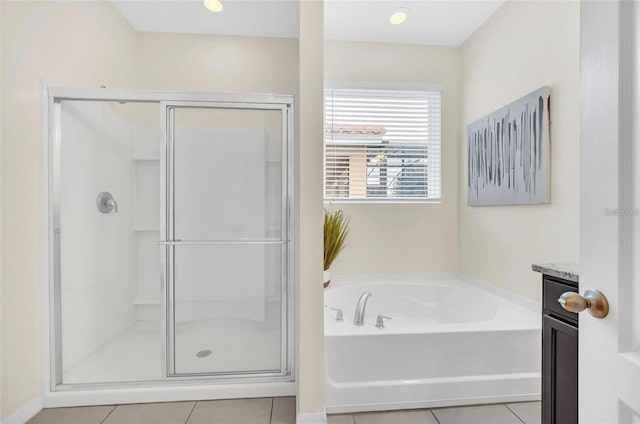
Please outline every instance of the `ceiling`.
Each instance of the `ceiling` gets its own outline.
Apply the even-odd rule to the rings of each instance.
[[[459,46],[503,4],[505,0],[325,0],[325,35],[326,39]],[[297,0],[222,0],[225,9],[220,13],[211,13],[204,8],[202,0],[146,1],[112,0],[115,6],[135,29],[142,32],[160,32],[297,38],[298,34],[298,21],[299,5]],[[408,19],[402,25],[390,25],[388,20],[392,10],[399,7],[410,9]]]
[[[131,25],[137,30],[143,32],[157,32],[251,36],[298,38],[298,2],[289,0],[221,0],[224,6],[223,12],[213,13],[204,8],[202,0],[165,1],[161,0],[144,1],[112,0],[113,4]]]
[[[346,40],[459,46],[503,4],[505,0],[482,0],[470,1],[448,0],[416,0],[342,1],[337,0],[325,2],[325,38],[329,39]],[[388,20],[392,10],[400,7],[409,9],[407,21],[400,25],[391,25]]]

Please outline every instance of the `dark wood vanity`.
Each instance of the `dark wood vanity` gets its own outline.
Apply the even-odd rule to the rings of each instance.
[[[578,424],[578,314],[567,311],[558,303],[558,299],[564,292],[578,292],[578,280],[577,266],[569,264],[542,264],[533,266],[533,270],[542,273],[543,292],[542,299],[542,424]]]

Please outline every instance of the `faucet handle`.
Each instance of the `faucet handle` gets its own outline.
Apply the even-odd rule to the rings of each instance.
[[[329,309],[330,310],[335,311],[337,312],[335,320],[338,322],[342,322],[344,321],[344,317],[343,312],[341,308],[337,308],[329,307],[325,305],[325,307]]]
[[[329,309],[337,312],[335,320],[338,322],[343,322],[344,320],[343,312],[341,308],[331,308]]]
[[[392,319],[391,317],[385,316],[381,314],[378,314],[377,316],[375,328],[381,329],[385,328],[383,319]]]

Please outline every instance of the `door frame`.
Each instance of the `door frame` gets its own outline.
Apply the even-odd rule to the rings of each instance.
[[[632,284],[639,282],[633,256],[638,254],[638,213],[635,207],[638,203],[640,156],[638,127],[634,128],[633,115],[638,119],[634,96],[638,97],[638,78],[633,75],[639,70],[633,50],[639,28],[634,28],[634,14],[639,13],[640,3],[621,0],[611,1],[583,1],[580,8],[581,99],[580,154],[580,258],[581,262],[580,293],[589,288],[600,289],[608,299],[610,306],[609,315],[604,319],[597,319],[584,312],[579,315],[579,423],[631,422],[631,411],[640,412],[640,397],[627,395],[638,391],[640,379],[640,357],[635,347],[631,345],[633,326]]]
[[[289,295],[287,288],[293,276],[289,266],[291,259],[291,236],[292,232],[289,208],[290,177],[293,173],[291,167],[293,163],[289,158],[291,148],[290,141],[293,137],[289,130],[291,103],[275,102],[252,102],[236,101],[229,98],[219,101],[160,101],[162,137],[160,149],[161,153],[161,201],[160,236],[164,259],[163,274],[162,278],[165,291],[163,302],[164,309],[162,331],[165,335],[164,351],[166,368],[165,375],[168,379],[216,379],[242,375],[268,377],[284,377],[290,374],[293,365],[288,359],[294,355],[287,337],[281,340],[280,372],[269,370],[261,371],[202,373],[177,373],[175,359],[175,247],[182,245],[277,244],[281,245],[281,270],[282,274],[281,289],[283,300],[281,307],[281,316],[285,318],[281,323],[281,334],[286,334],[292,317],[287,316]],[[281,111],[281,162],[290,166],[282,167],[281,184],[281,224],[280,239],[256,240],[241,242],[218,241],[214,240],[188,241],[177,240],[175,232],[175,214],[174,201],[175,195],[174,178],[175,166],[174,160],[175,150],[175,110],[183,108]]]
[[[42,83],[42,123],[40,201],[40,323],[41,389],[44,407],[49,407],[91,404],[104,404],[136,401],[143,402],[175,400],[240,397],[283,396],[295,394],[295,374],[296,352],[295,327],[297,282],[296,227],[298,206],[296,197],[295,164],[296,141],[294,136],[295,100],[293,95],[261,93],[219,93],[97,88],[72,88],[52,86]],[[286,111],[286,127],[282,130],[286,139],[287,161],[282,171],[286,172],[287,191],[282,194],[285,199],[286,231],[288,236],[287,265],[283,272],[286,277],[286,288],[283,292],[283,306],[286,310],[286,350],[281,354],[286,356],[287,372],[280,375],[259,376],[255,375],[239,376],[166,377],[155,381],[137,381],[117,383],[100,383],[67,385],[61,384],[61,362],[60,319],[59,260],[55,243],[55,230],[59,214],[58,178],[55,158],[59,151],[61,136],[59,125],[61,104],[63,100],[90,101],[117,101],[137,103],[157,103],[160,110],[162,102],[198,102],[219,103],[274,104]],[[162,138],[166,132],[160,127]],[[166,279],[163,275],[163,293]]]

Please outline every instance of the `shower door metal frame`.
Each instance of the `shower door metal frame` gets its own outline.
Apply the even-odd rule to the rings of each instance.
[[[175,247],[182,245],[281,245],[281,324],[280,335],[286,335],[288,330],[287,303],[287,287],[291,277],[288,271],[291,229],[289,207],[289,178],[292,173],[285,164],[290,164],[290,141],[292,137],[290,130],[292,103],[270,102],[249,102],[229,99],[224,101],[161,101],[162,126],[161,165],[161,210],[161,244],[164,248],[165,306],[164,332],[166,337],[166,377],[171,378],[216,378],[240,375],[282,377],[292,374],[289,359],[294,352],[289,352],[288,336],[281,338],[280,370],[232,371],[225,372],[177,373],[175,361]],[[183,109],[238,110],[250,110],[281,111],[281,230],[279,239],[225,240],[177,240],[175,232],[175,136],[175,110]]]
[[[296,264],[295,231],[296,225],[295,184],[294,95],[273,94],[245,94],[165,91],[126,89],[92,88],[66,88],[43,85],[42,90],[43,105],[42,114],[43,123],[41,164],[43,169],[41,198],[44,205],[41,215],[41,240],[43,248],[41,256],[42,316],[42,376],[45,404],[60,406],[66,404],[65,397],[57,401],[46,402],[48,398],[54,399],[56,392],[86,391],[148,387],[183,387],[194,379],[198,384],[215,383],[226,384],[285,383],[290,384],[295,381],[295,320]],[[61,143],[61,101],[125,102],[158,104],[161,112],[161,147],[167,147],[166,114],[163,104],[215,105],[228,104],[244,105],[248,109],[262,104],[283,111],[282,130],[283,143],[282,170],[283,176],[282,209],[284,237],[281,299],[282,303],[282,320],[281,335],[283,342],[281,373],[212,375],[212,374],[169,376],[166,330],[163,334],[165,338],[160,354],[164,372],[158,380],[71,384],[63,384],[61,322],[61,303],[60,246],[56,244],[60,213],[59,182],[59,158]],[[161,196],[166,195],[164,165],[161,153]],[[166,266],[161,272],[162,293],[167,294]],[[163,330],[167,329],[167,316],[168,306],[165,302],[162,323]],[[164,208],[161,204],[161,219],[166,217]],[[159,241],[166,255],[166,243]],[[167,296],[163,294],[163,301],[167,302]],[[127,394],[127,399],[131,399],[131,394]]]

